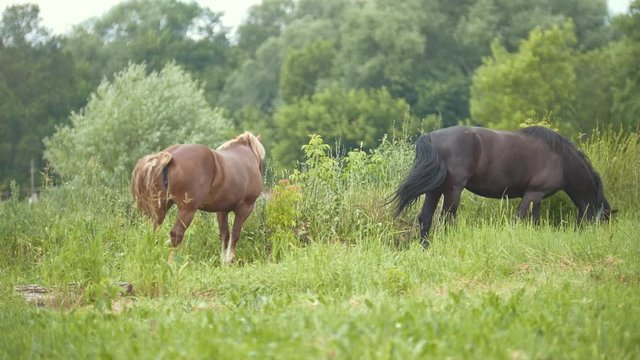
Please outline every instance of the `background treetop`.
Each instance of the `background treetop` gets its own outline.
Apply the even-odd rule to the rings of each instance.
[[[130,63],[146,64],[145,73],[158,72],[172,62],[200,84],[206,105],[229,120],[236,131],[250,130],[267,134],[266,143],[276,148],[274,160],[284,167],[293,167],[310,133],[320,133],[327,143],[371,147],[386,133],[405,120],[414,126],[408,133],[417,134],[423,119],[439,118],[444,126],[462,123],[513,128],[527,119],[550,118],[568,135],[610,124],[636,130],[640,111],[640,84],[636,59],[640,57],[638,16],[640,0],[633,0],[629,13],[610,17],[605,0],[407,0],[399,1],[309,0],[265,0],[252,7],[232,38],[221,13],[192,2],[173,0],[132,0],[119,3],[100,17],[80,23],[66,36],[54,36],[42,25],[37,5],[14,5],[4,11],[0,27],[0,187],[6,187],[10,178],[25,183],[31,158],[42,168],[43,139],[53,134],[56,125],[66,126],[87,102],[103,80],[110,81]],[[356,118],[363,126],[349,132]]]

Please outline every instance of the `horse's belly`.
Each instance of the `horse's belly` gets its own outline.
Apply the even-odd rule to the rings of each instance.
[[[223,200],[219,200],[212,202],[203,203],[199,208],[199,210],[210,212],[227,212],[234,211],[238,206],[242,202],[239,200],[235,200],[225,199]]]
[[[223,211],[226,212],[235,211],[240,206],[244,204],[253,204],[256,200],[260,193],[257,193],[245,191],[236,192],[228,191],[215,191],[217,192],[210,193],[207,199],[200,205],[199,210],[210,212],[219,212]]]
[[[522,197],[524,192],[520,189],[514,187],[504,186],[481,186],[470,184],[468,184],[466,189],[477,195],[484,197],[490,198],[494,198],[498,199],[503,197],[516,198]]]

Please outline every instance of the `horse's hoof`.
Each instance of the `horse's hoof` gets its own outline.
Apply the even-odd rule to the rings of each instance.
[[[421,244],[424,250],[427,250],[428,249],[430,245],[430,241],[427,239],[425,238],[421,240]]]
[[[234,261],[234,256],[232,256],[229,254],[225,254],[222,259],[222,263],[225,265],[231,265]]]

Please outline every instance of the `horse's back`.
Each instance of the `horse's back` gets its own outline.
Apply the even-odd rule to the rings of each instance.
[[[435,131],[430,136],[434,145],[447,164],[449,183],[464,183],[467,189],[482,196],[499,198],[505,195],[519,197],[530,188],[555,189],[562,185],[562,158],[543,141],[520,132],[503,131],[477,127],[456,126]]]
[[[180,207],[198,208],[202,201],[206,196],[213,179],[215,171],[215,161],[210,149],[204,145],[194,144],[177,144],[164,150],[172,155],[172,160],[167,166],[167,180],[169,191],[174,202]]]
[[[182,144],[169,147],[165,150],[174,156],[168,166],[168,181],[171,194],[178,206],[185,206],[213,212],[222,211],[233,211],[238,205],[253,203],[262,192],[262,178],[258,162],[247,147],[239,146],[224,150],[214,150],[204,145],[192,144]]]
[[[172,176],[179,176],[181,181],[196,181],[200,183],[206,182],[205,178],[211,181],[212,172],[215,165],[214,158],[210,148],[206,146],[197,144],[181,144],[169,147],[165,151],[171,153],[173,160],[171,164]]]

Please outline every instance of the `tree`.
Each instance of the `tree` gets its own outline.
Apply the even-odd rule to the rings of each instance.
[[[144,61],[151,71],[160,71],[168,61],[174,61],[203,82],[206,98],[212,104],[216,103],[224,85],[225,77],[236,63],[227,36],[228,29],[221,24],[221,14],[199,6],[196,2],[188,3],[176,0],[130,0],[119,4],[110,9],[103,17],[90,20],[74,28],[68,42],[68,47],[82,63],[83,74],[89,78],[94,86],[105,77],[110,77],[131,62],[139,63]]]
[[[39,6],[31,4],[17,5],[10,6],[3,12],[2,21],[0,24],[0,41],[4,46],[17,48],[24,47],[28,47],[46,42],[50,40],[51,36],[48,30],[41,25],[41,20],[39,16]]]
[[[253,8],[246,23],[239,28],[240,65],[227,80],[223,98],[218,104],[229,108],[235,116],[246,106],[261,109],[268,117],[283,103],[292,102],[296,92],[306,96],[312,91],[322,90],[326,84],[337,83],[347,88],[362,89],[387,88],[394,98],[403,98],[418,117],[441,115],[445,124],[450,125],[470,117],[469,104],[471,79],[476,68],[482,64],[482,58],[491,54],[491,42],[497,38],[508,52],[516,51],[519,43],[537,26],[547,29],[555,25],[560,26],[571,17],[575,19],[576,49],[591,49],[606,41],[609,36],[606,7],[603,0],[440,0],[408,0],[400,2],[388,0],[356,1],[348,0],[268,0]],[[332,42],[335,52],[330,74],[314,83],[311,73],[302,74],[311,63],[297,65],[293,59],[302,60],[302,49],[319,41]],[[316,65],[328,59],[318,54]],[[303,89],[302,82],[310,86]]]
[[[425,38],[421,35],[419,26],[423,20],[418,11],[411,11],[410,4],[401,4],[396,2],[384,0],[379,0],[365,3],[362,8],[355,7],[346,12],[345,17],[341,30],[342,34],[338,65],[345,83],[348,87],[357,88],[375,88],[386,87],[395,97],[410,98],[411,84],[416,75],[415,70],[420,68],[419,64],[423,59],[426,43]]]
[[[219,104],[236,113],[247,107],[259,108],[266,114],[271,115],[279,102],[279,92],[282,64],[290,51],[296,52],[308,44],[336,39],[338,35],[335,26],[330,21],[322,20],[304,21],[300,20],[292,22],[283,32],[280,36],[268,38],[256,51],[255,57],[246,59],[238,69],[231,74],[227,80],[224,93]]]
[[[607,1],[597,0],[581,0],[561,1],[547,0],[547,3],[552,13],[557,14],[561,14],[563,22],[571,19],[575,24],[575,33],[577,41],[577,47],[582,50],[588,50],[597,48],[606,44],[611,39],[611,35],[607,5]]]
[[[260,46],[268,39],[272,37],[278,37],[283,30],[290,19],[291,14],[294,8],[294,2],[291,0],[263,0],[260,4],[252,6],[249,10],[247,19],[238,28],[238,48],[244,53],[246,57],[253,57]]]
[[[472,120],[478,123],[494,127],[509,129],[517,128],[527,116],[543,116],[549,112],[558,116],[568,125],[572,118],[572,110],[566,106],[574,103],[576,88],[575,64],[573,59],[576,41],[572,22],[566,22],[563,27],[555,26],[547,30],[534,29],[527,40],[521,43],[516,53],[510,53],[496,41],[492,47],[492,54],[474,74],[471,90],[471,110]]]
[[[80,105],[83,99],[79,80],[75,72],[75,62],[69,53],[64,50],[62,40],[51,35],[48,29],[42,26],[37,5],[16,5],[8,7],[3,13],[0,23],[0,191],[7,186],[10,180],[16,180],[19,184],[28,185],[30,162],[34,161],[37,169],[41,169],[43,151],[42,138],[51,134],[54,130],[55,125],[64,122],[69,112]]]
[[[630,5],[628,14],[620,16],[616,21],[616,26],[625,35],[622,39],[611,46],[618,51],[614,52],[612,67],[617,70],[617,77],[618,81],[613,85],[613,97],[612,116],[614,122],[623,124],[627,127],[637,130],[640,128],[640,73],[638,63],[640,56],[640,0],[634,0]]]
[[[564,104],[570,106],[575,110],[575,121],[581,131],[588,132],[595,128],[612,122],[612,115],[613,97],[612,90],[619,81],[619,58],[618,53],[625,50],[612,44],[605,47],[578,54],[575,56],[576,82],[575,104]]]
[[[330,86],[314,94],[309,98],[301,98],[298,102],[280,107],[274,115],[276,128],[274,133],[277,137],[272,152],[277,161],[286,166],[293,166],[296,160],[301,160],[300,147],[307,143],[309,134],[320,134],[329,142],[338,142],[347,149],[351,149],[359,147],[370,148],[376,147],[384,134],[398,132],[405,126],[414,131],[417,126],[415,119],[409,115],[409,107],[405,101],[393,98],[386,89],[359,90],[346,89],[335,86]]]
[[[284,45],[283,40],[278,38],[271,38],[259,47],[256,55],[256,59],[248,59],[227,78],[224,91],[218,103],[234,112],[238,111],[248,106],[258,108],[265,113],[270,114],[275,104],[278,92],[278,82]]]
[[[288,52],[284,60],[280,76],[280,80],[279,93],[284,102],[288,103],[292,102],[301,97],[312,95],[315,91],[319,80],[330,78],[331,73],[335,56],[335,50],[331,42],[325,40],[321,40],[305,45],[301,50],[292,50]]]
[[[199,143],[211,146],[218,145],[232,136],[229,122],[206,104],[202,88],[184,71],[173,63],[169,63],[161,71],[146,74],[146,66],[133,64],[115,76],[112,82],[104,81],[92,95],[86,107],[79,112],[71,114],[69,126],[59,127],[54,135],[45,140],[46,156],[57,173],[67,179],[81,175],[86,164],[93,159],[101,165],[102,179],[109,183],[128,177],[136,161],[145,154],[159,151],[174,143]]]

